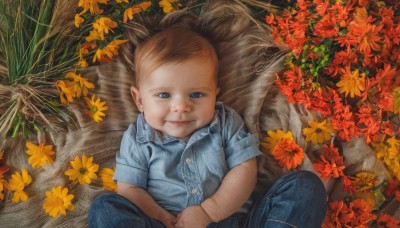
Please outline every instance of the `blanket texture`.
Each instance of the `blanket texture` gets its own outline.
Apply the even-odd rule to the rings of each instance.
[[[11,202],[11,194],[7,193],[0,207],[0,227],[87,227],[87,213],[91,202],[95,196],[104,191],[99,180],[89,185],[72,185],[64,173],[69,168],[71,160],[78,155],[94,156],[94,162],[100,165],[100,169],[106,167],[114,167],[115,157],[123,133],[131,122],[135,121],[138,111],[130,95],[130,87],[134,82],[134,72],[128,70],[127,66],[131,66],[133,60],[119,59],[114,62],[85,70],[82,74],[89,78],[96,86],[95,93],[106,101],[109,108],[103,122],[95,123],[86,114],[86,107],[82,100],[69,105],[70,120],[65,132],[49,132],[43,135],[38,135],[38,142],[45,140],[47,144],[55,145],[56,156],[55,163],[39,169],[33,169],[27,162],[25,143],[22,139],[14,138],[1,141],[0,150],[9,151],[6,158],[8,164],[14,171],[26,168],[33,178],[32,183],[26,188],[29,198],[26,202],[15,204]],[[289,103],[274,84],[276,72],[281,70],[286,52],[283,48],[275,46],[268,27],[254,19],[247,6],[241,1],[210,1],[197,16],[199,30],[212,37],[220,60],[219,82],[221,89],[218,99],[236,110],[243,118],[250,131],[258,133],[261,139],[265,137],[267,131],[280,129],[292,132],[296,141],[307,153],[301,168],[313,171],[312,161],[321,154],[321,147],[306,143],[301,131],[308,121],[319,115],[300,106]],[[345,158],[346,174],[350,175],[360,171],[371,171],[380,175],[379,180],[388,179],[387,171],[383,165],[375,156],[362,137],[340,145]],[[75,196],[73,202],[76,208],[67,214],[52,218],[45,213],[42,207],[46,191],[57,185],[66,185]],[[279,166],[267,150],[263,149],[263,155],[259,162],[259,179],[256,192],[265,191],[272,182],[287,171]],[[173,14],[161,19],[142,23],[136,22],[129,25],[132,29],[136,29],[137,43],[156,31],[187,19]],[[331,180],[323,181],[332,199],[342,199],[346,196],[339,181]],[[400,218],[399,204],[394,200],[383,206],[383,210]],[[123,51],[134,51],[135,43],[126,46]]]

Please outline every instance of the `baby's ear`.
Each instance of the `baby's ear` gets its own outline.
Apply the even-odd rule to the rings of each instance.
[[[221,89],[220,87],[217,87],[216,92],[217,97]]]
[[[143,106],[142,101],[139,90],[136,87],[132,86],[130,90],[131,91],[131,95],[135,102],[137,107],[140,112],[143,112]]]

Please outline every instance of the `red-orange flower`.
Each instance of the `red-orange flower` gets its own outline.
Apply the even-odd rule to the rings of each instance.
[[[328,179],[329,177],[338,178],[339,176],[343,176],[343,169],[344,171],[345,167],[343,164],[343,157],[339,155],[338,149],[333,146],[333,144],[329,145],[331,146],[324,145],[324,151],[322,155],[320,157],[322,161],[317,161],[314,163],[314,167],[320,174],[323,179]]]
[[[397,218],[388,214],[384,213],[378,217],[377,222],[378,228],[398,228],[400,224],[400,220]]]
[[[395,179],[393,180],[389,180],[388,186],[386,188],[384,193],[386,197],[390,197],[395,196],[398,201],[400,201],[400,185],[399,180]]]
[[[365,201],[361,199],[357,199],[351,202],[350,202],[348,207],[343,201],[335,201],[330,203],[327,211],[325,219],[322,225],[322,228],[341,227],[363,227],[367,228],[369,222],[376,219],[376,215],[372,214],[372,207]]]
[[[289,169],[293,169],[297,167],[297,166],[301,164],[304,158],[304,154],[303,149],[296,144],[293,140],[285,138],[284,138],[279,141],[271,152],[271,153],[276,160],[278,160],[278,164],[282,167],[285,167]]]
[[[368,227],[368,223],[371,221],[376,219],[376,215],[372,213],[372,207],[365,200],[359,199],[357,199],[351,202],[350,203],[349,208],[355,212],[355,216],[353,218],[352,224],[350,224],[354,227]]]
[[[343,201],[335,201],[330,203],[329,202],[328,208],[325,219],[322,225],[322,228],[341,227],[343,225],[351,223],[352,220],[354,216],[354,211],[350,210],[347,206]]]
[[[314,29],[314,33],[318,36],[322,37],[323,38],[327,38],[335,36],[339,31],[338,27],[336,27],[336,19],[331,15],[327,15],[323,17],[323,19],[316,24]]]

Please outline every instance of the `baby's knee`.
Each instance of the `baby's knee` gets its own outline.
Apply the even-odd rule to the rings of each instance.
[[[310,200],[315,200],[319,198],[320,198],[321,201],[325,201],[327,196],[327,192],[323,183],[319,177],[314,173],[310,171],[303,170],[300,170],[293,172],[293,178],[291,178],[291,182],[292,181],[295,188],[304,198],[305,201],[307,197],[310,197]]]

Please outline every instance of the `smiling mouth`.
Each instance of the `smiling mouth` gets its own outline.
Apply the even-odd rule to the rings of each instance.
[[[183,126],[188,124],[192,121],[169,121],[170,123],[176,126]]]

